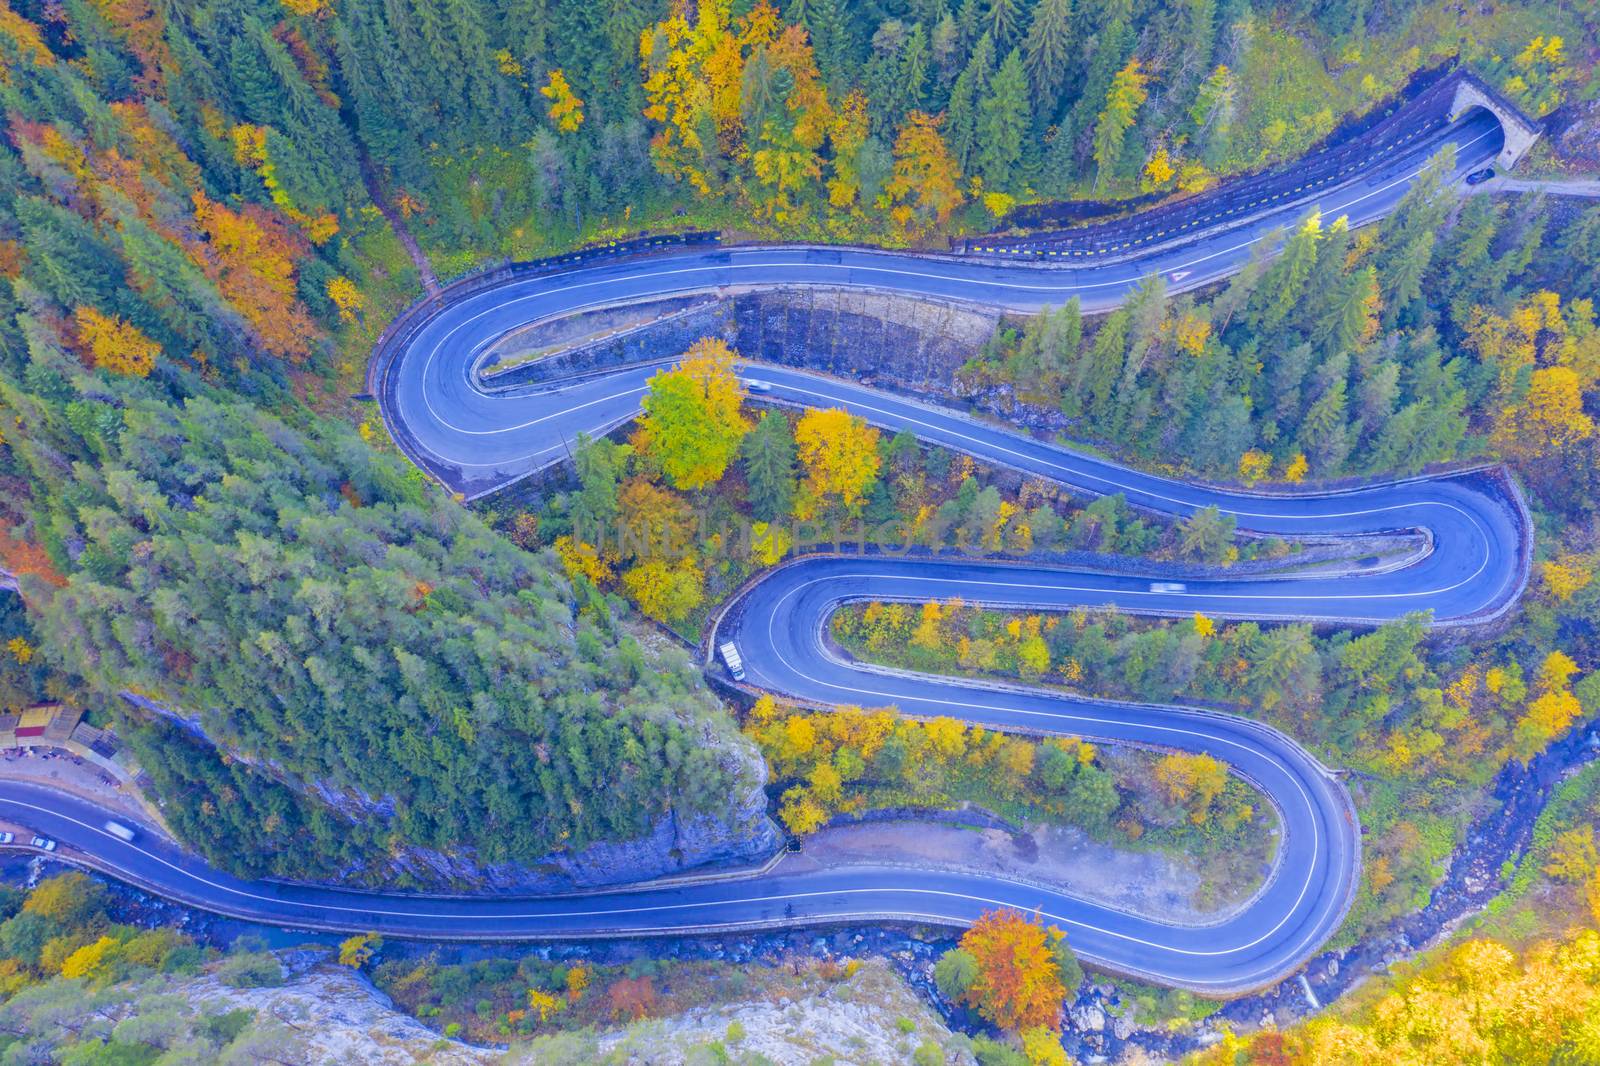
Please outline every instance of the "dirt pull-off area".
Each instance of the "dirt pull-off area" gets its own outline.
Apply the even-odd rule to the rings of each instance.
[[[8,749],[0,753],[0,777],[10,780],[34,783],[69,794],[127,816],[137,825],[148,827],[156,822],[155,812],[132,791],[133,786],[121,783],[99,768],[63,750],[34,748],[30,749]]]
[[[1018,834],[995,828],[977,828],[945,823],[910,819],[827,828],[806,839],[803,852],[785,857],[778,873],[865,863],[966,870],[1058,887],[1082,897],[1156,919],[1181,923],[1217,922],[1248,901],[1263,882],[1265,871],[1221,884],[1191,858],[1159,852],[1120,849],[1093,840],[1079,828],[1050,825],[1033,826]]]

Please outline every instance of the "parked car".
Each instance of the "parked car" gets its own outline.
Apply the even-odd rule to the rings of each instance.
[[[57,842],[52,839],[36,835],[30,840],[30,845],[37,849],[48,852],[53,852],[57,847]]]
[[[1474,186],[1491,179],[1497,175],[1493,168],[1484,168],[1469,174],[1465,180],[1465,184],[1469,186]]]
[[[104,825],[104,829],[109,833],[126,842],[130,842],[135,838],[136,834],[134,830],[127,826],[115,821],[107,821]]]
[[[1178,582],[1152,582],[1149,589],[1153,593],[1162,593],[1166,594],[1181,593],[1186,592],[1186,584]]]
[[[0,831],[0,845],[11,844],[15,839],[14,834],[8,831]]]

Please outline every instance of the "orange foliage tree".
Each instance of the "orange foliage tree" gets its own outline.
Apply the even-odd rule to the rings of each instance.
[[[657,1003],[657,993],[650,978],[645,976],[637,978],[623,978],[611,983],[607,992],[612,1018],[616,1020],[637,1021],[652,1013]]]
[[[907,232],[944,224],[963,201],[960,167],[938,130],[943,118],[918,111],[911,111],[900,129],[894,148],[893,173],[885,188],[893,217]]]
[[[273,214],[252,205],[237,213],[197,192],[193,196],[195,221],[207,239],[192,246],[190,255],[250,324],[268,352],[299,362],[306,358],[318,330],[295,295],[295,260],[307,251],[297,236]]]
[[[979,973],[964,998],[987,1020],[1004,1029],[1018,1031],[1040,1026],[1059,1029],[1062,1002],[1066,993],[1055,950],[1064,935],[1054,927],[1048,928],[1016,911],[1002,910],[983,914],[962,937],[959,946],[976,960]]]

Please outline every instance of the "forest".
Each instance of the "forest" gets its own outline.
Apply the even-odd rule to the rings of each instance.
[[[1180,469],[1246,483],[1327,479],[1349,474],[1412,474],[1431,464],[1491,453],[1509,460],[1553,502],[1584,511],[1593,497],[1595,427],[1588,411],[1600,349],[1592,298],[1600,249],[1600,215],[1528,198],[1511,203],[1475,196],[1460,204],[1435,175],[1413,187],[1398,210],[1377,227],[1353,234],[1343,220],[1308,215],[1285,238],[1281,257],[1253,262],[1210,298],[1169,297],[1157,277],[1132,301],[1087,330],[1075,303],[1000,331],[967,369],[967,389],[977,392],[996,382],[1013,388],[1019,404],[1048,404],[1067,416],[1072,437],[1105,443],[1145,465],[1187,456]]]

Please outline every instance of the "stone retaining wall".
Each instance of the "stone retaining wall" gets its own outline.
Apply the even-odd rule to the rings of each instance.
[[[998,314],[942,301],[915,299],[867,290],[799,287],[710,294],[699,302],[663,301],[657,317],[647,323],[481,379],[485,387],[496,389],[540,385],[619,366],[675,359],[695,341],[706,336],[719,337],[748,358],[799,368],[817,370],[919,392],[945,392],[955,374],[989,339],[999,320]],[[517,344],[525,350],[545,343],[537,327],[519,334]],[[604,312],[593,312],[596,331],[605,327]],[[575,329],[571,320],[563,320],[559,328],[570,335]]]

